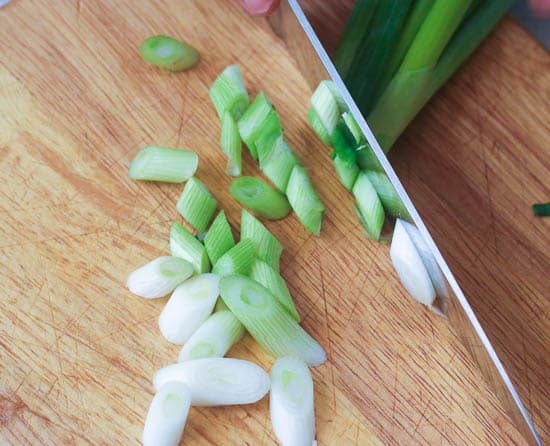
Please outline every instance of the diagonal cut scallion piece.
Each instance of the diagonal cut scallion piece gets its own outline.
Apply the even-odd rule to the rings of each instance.
[[[249,239],[243,238],[236,245],[225,253],[214,265],[213,272],[221,277],[222,276],[233,274],[240,274],[249,275],[254,259],[254,251],[255,247],[253,241]]]
[[[242,204],[263,217],[271,220],[283,218],[289,214],[291,210],[290,205],[285,195],[273,188],[257,177],[244,176],[235,179],[230,186],[230,192],[233,197]]]
[[[241,237],[244,239],[250,239],[254,245],[254,256],[263,261],[277,271],[279,271],[279,267],[280,257],[283,250],[283,246],[275,236],[257,219],[247,211],[243,209],[241,217]]]
[[[204,244],[208,255],[213,265],[218,261],[220,257],[233,247],[235,243],[231,228],[228,222],[224,212],[222,209],[217,215],[209,229],[204,239]]]
[[[193,266],[195,273],[199,274],[207,272],[210,270],[210,262],[205,248],[203,244],[184,227],[181,223],[174,221],[171,226],[170,235],[170,249],[173,256],[182,258],[190,262]]]
[[[356,210],[364,227],[371,238],[377,241],[379,240],[385,216],[382,204],[374,187],[365,172],[361,172],[358,177],[352,190],[352,192],[356,200]]]
[[[220,290],[221,296],[229,308],[242,323],[255,340],[267,351],[275,357],[292,356],[299,358],[311,365],[319,365],[325,362],[326,354],[322,347],[299,325],[272,294],[264,287],[255,281],[243,275],[230,275],[222,278],[220,282]]]
[[[286,193],[288,182],[294,166],[299,165],[300,161],[286,142],[281,134],[274,142],[269,153],[265,157],[264,162],[260,161],[260,167],[265,175],[281,192]]]
[[[216,109],[219,118],[222,119],[225,112],[229,112],[235,121],[239,120],[247,108],[249,103],[249,98],[242,76],[241,69],[236,65],[230,65],[219,75],[210,88],[210,97]]]
[[[347,190],[352,190],[360,170],[356,163],[349,163],[342,160],[337,154],[333,161],[334,163],[335,170],[341,182]]]
[[[205,230],[213,214],[217,207],[217,201],[203,183],[195,177],[191,177],[186,184],[182,194],[177,203],[176,207],[181,216],[196,229],[200,232]]]
[[[318,136],[323,142],[327,146],[332,146],[331,136],[328,132],[316,111],[314,108],[310,108],[307,115],[307,119],[313,129]]]
[[[241,339],[244,334],[244,327],[236,317],[231,312],[227,311],[218,311],[212,314],[193,334],[187,341],[180,352],[178,362],[210,357],[223,357],[231,347]]]
[[[290,204],[292,208],[304,226],[311,232],[316,235],[320,234],[322,220],[324,215],[325,209],[310,180],[304,168],[297,164],[293,169],[289,181],[286,193]]]
[[[248,361],[231,358],[204,358],[179,363],[168,366],[156,372],[153,381],[155,389],[159,389],[166,383],[172,381],[181,382],[188,386],[191,391],[193,406],[218,406],[255,403],[266,395],[270,387],[270,380],[268,375],[260,366]]]
[[[389,214],[395,217],[407,220],[412,220],[405,206],[387,175],[383,172],[371,171],[363,171],[368,178],[376,191],[385,210]]]
[[[229,176],[239,176],[242,171],[242,143],[237,124],[230,112],[225,111],[221,120],[221,134],[220,145],[227,158],[227,162],[226,171]]]
[[[163,35],[157,35],[148,38],[141,43],[140,50],[143,59],[149,63],[170,71],[178,72],[186,70],[194,66],[198,63],[200,56],[196,49],[186,44],[171,37]]]
[[[333,131],[337,124],[341,114],[337,98],[334,94],[334,88],[329,84],[333,81],[323,80],[319,84],[311,98],[311,105],[318,117],[328,135],[332,135]]]
[[[129,178],[136,180],[143,180],[176,183],[182,183],[186,181],[195,174],[198,167],[198,157],[195,152],[190,150],[155,146],[146,146],[135,156],[130,165],[129,170]]]

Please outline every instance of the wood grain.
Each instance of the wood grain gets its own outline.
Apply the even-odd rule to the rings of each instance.
[[[128,272],[149,259],[167,252],[167,235],[181,186],[132,182],[126,177],[129,160],[146,143],[194,148],[200,155],[199,176],[223,204],[232,225],[238,228],[239,205],[228,195],[229,178],[223,174],[223,156],[218,148],[219,124],[208,98],[208,86],[225,65],[236,62],[242,66],[251,93],[264,90],[277,106],[290,143],[304,162],[328,209],[322,238],[310,237],[294,216],[267,225],[286,245],[281,265],[307,329],[328,349],[330,361],[314,370],[319,445],[443,444],[458,445],[485,444],[525,445],[448,323],[408,299],[391,269],[387,247],[367,240],[353,214],[349,194],[340,186],[330,166],[327,153],[304,120],[311,91],[294,66],[286,50],[264,21],[248,18],[233,1],[133,1],[55,2],[17,0],[0,11],[0,171],[5,179],[0,188],[0,241],[2,281],[0,307],[0,444],[138,444],[146,410],[153,393],[151,377],[158,368],[175,361],[178,348],[165,342],[159,333],[157,319],[165,300],[145,301],[130,295],[123,286]],[[277,443],[270,427],[267,399],[253,406],[191,410],[183,443],[202,445],[271,445]],[[166,73],[144,64],[136,50],[142,39],[160,31],[194,43],[203,59],[197,68],[185,74]],[[269,368],[273,361],[248,337],[230,352]],[[257,167],[246,157],[245,172],[257,175]]]

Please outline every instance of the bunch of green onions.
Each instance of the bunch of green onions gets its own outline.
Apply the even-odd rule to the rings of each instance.
[[[351,14],[335,56],[335,63],[350,92],[369,123],[383,150],[387,152],[412,119],[435,93],[453,74],[480,44],[511,5],[514,0],[358,0]]]

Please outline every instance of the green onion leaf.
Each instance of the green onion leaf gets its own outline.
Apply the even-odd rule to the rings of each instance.
[[[191,177],[186,184],[182,194],[176,205],[178,212],[196,229],[200,232],[205,230],[217,206],[217,201],[202,182],[195,177]]]
[[[334,164],[336,172],[341,182],[348,190],[352,190],[360,170],[356,163],[352,163],[351,166],[348,162],[342,161],[337,155],[334,159]]]
[[[230,186],[230,193],[235,199],[245,206],[251,209],[256,213],[268,219],[280,219],[285,217],[291,210],[289,203],[285,195],[271,187],[259,178],[244,176],[235,179]]]
[[[271,354],[276,357],[287,356],[293,356],[301,359],[311,365],[318,365],[324,363],[326,359],[326,354],[322,347],[309,335],[305,332],[272,294],[264,287],[253,280],[241,275],[230,275],[222,278],[220,282],[220,292],[223,299],[230,309],[241,322],[256,341]]]
[[[260,167],[265,175],[278,189],[284,193],[286,193],[288,182],[294,166],[300,164],[299,160],[288,145],[284,140],[283,135],[280,135],[276,141],[272,145],[271,150],[268,155],[264,157],[264,163],[260,162]]]
[[[226,111],[223,116],[221,123],[222,127],[220,144],[223,151],[227,157],[227,164],[226,171],[229,176],[240,176],[242,169],[242,143],[236,122],[230,112]]]
[[[130,165],[129,170],[129,178],[136,180],[141,180],[158,181],[176,183],[181,183],[186,181],[195,174],[199,162],[197,154],[191,150],[187,150],[155,146],[146,146],[135,156]]]
[[[373,171],[365,171],[364,173],[368,178],[376,191],[381,202],[386,212],[394,217],[411,221],[411,218],[405,206],[391,182],[385,173]]]
[[[337,99],[334,94],[334,89],[331,85],[332,81],[324,80],[319,83],[319,84],[311,98],[311,105],[317,114],[326,131],[330,136],[332,134],[341,114]]]
[[[287,192],[288,199],[292,208],[304,226],[311,232],[316,235],[320,234],[322,220],[324,215],[325,209],[312,184],[304,168],[299,165],[295,165],[288,183]]]
[[[218,214],[214,220],[204,240],[204,244],[208,255],[213,265],[229,250],[236,244],[229,224],[225,215],[225,213],[222,209]]]
[[[231,347],[241,339],[244,334],[244,327],[236,317],[231,312],[226,310],[213,313],[193,334],[184,345],[179,355],[178,362],[211,357],[223,357]],[[222,302],[224,300],[218,299]]]
[[[285,281],[277,271],[264,261],[258,259],[253,263],[250,275],[251,278],[265,287],[275,296],[289,314],[298,322],[300,321],[300,316],[295,306]]]
[[[222,119],[225,112],[229,112],[236,121],[239,120],[247,108],[249,103],[249,98],[242,76],[240,68],[236,65],[230,65],[219,75],[210,88],[210,97],[216,109],[219,118]]]
[[[543,204],[533,204],[532,207],[533,211],[536,216],[545,217],[550,216],[550,203],[547,203]]]
[[[170,235],[170,249],[173,256],[182,258],[188,261],[193,265],[194,271],[198,274],[208,272],[210,268],[210,264],[207,253],[203,244],[186,229],[181,223],[174,221],[171,226]]]
[[[221,257],[215,264],[213,269],[213,273],[222,276],[234,274],[240,274],[249,275],[254,259],[254,249],[255,249],[253,241],[245,238],[244,238]]]
[[[163,35],[159,35],[150,37],[143,41],[139,48],[143,59],[147,62],[165,69],[171,71],[177,72],[186,70],[196,65],[199,60],[199,54],[196,49],[177,40],[171,37]]]
[[[258,259],[262,260],[277,271],[279,271],[279,262],[283,247],[279,241],[261,222],[244,209],[243,208],[241,219],[241,237],[252,240],[254,244],[254,254]]]
[[[323,142],[327,147],[332,145],[331,137],[314,108],[310,108],[310,109],[307,115],[307,119],[313,129],[318,136]]]
[[[374,187],[365,173],[361,172],[358,177],[352,190],[352,192],[356,200],[356,209],[363,225],[366,229],[370,237],[375,240],[379,240],[381,231],[384,221],[384,212],[382,204]]]

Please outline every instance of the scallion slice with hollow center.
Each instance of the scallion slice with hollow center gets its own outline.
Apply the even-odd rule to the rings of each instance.
[[[163,35],[158,35],[150,37],[143,41],[140,47],[141,54],[144,60],[152,64],[168,70],[177,72],[186,70],[196,65],[199,60],[199,54],[196,49],[171,37]]]
[[[288,215],[291,210],[290,205],[285,195],[271,187],[263,181],[256,177],[245,176],[234,179],[230,187],[230,192],[233,197],[242,204],[255,212],[265,218],[274,220],[283,218]]]
[[[285,357],[277,360],[271,370],[270,412],[273,428],[282,446],[312,446],[315,438],[315,426],[313,381],[308,366],[301,360],[290,357]]]
[[[179,285],[192,275],[194,270],[191,263],[183,259],[176,257],[164,256],[153,260],[139,268],[130,274],[127,280],[127,286],[131,292],[141,297],[148,298],[157,298],[162,297],[170,293]]]
[[[180,442],[181,437],[183,433],[191,403],[191,391],[185,384],[175,381],[167,382],[159,388],[153,399],[149,408],[145,423],[142,440],[144,446],[177,446]]]
[[[298,324],[273,295],[264,287],[250,278],[240,275],[230,275],[222,278],[220,282],[220,292],[223,299],[229,308],[242,323],[255,340],[271,354],[276,357],[287,356],[296,356],[311,365],[319,365],[325,362],[326,354],[322,347],[308,334]]]
[[[210,315],[213,310],[219,295],[219,277],[213,274],[204,274],[193,277],[177,287],[168,301],[159,318],[159,324],[160,330],[164,337],[169,341],[176,344],[184,344]]]
[[[153,378],[155,389],[160,389],[166,382],[173,381],[181,382],[187,385],[191,391],[192,397],[192,406],[214,406],[256,403],[266,395],[270,387],[270,380],[268,374],[256,364],[248,361],[230,358],[206,358],[188,361],[168,366],[158,371]]]
[[[144,180],[177,183],[181,183],[186,181],[195,174],[199,162],[197,154],[190,150],[172,148],[155,146],[146,146],[135,156],[130,165],[129,170],[129,178],[136,180]]]

